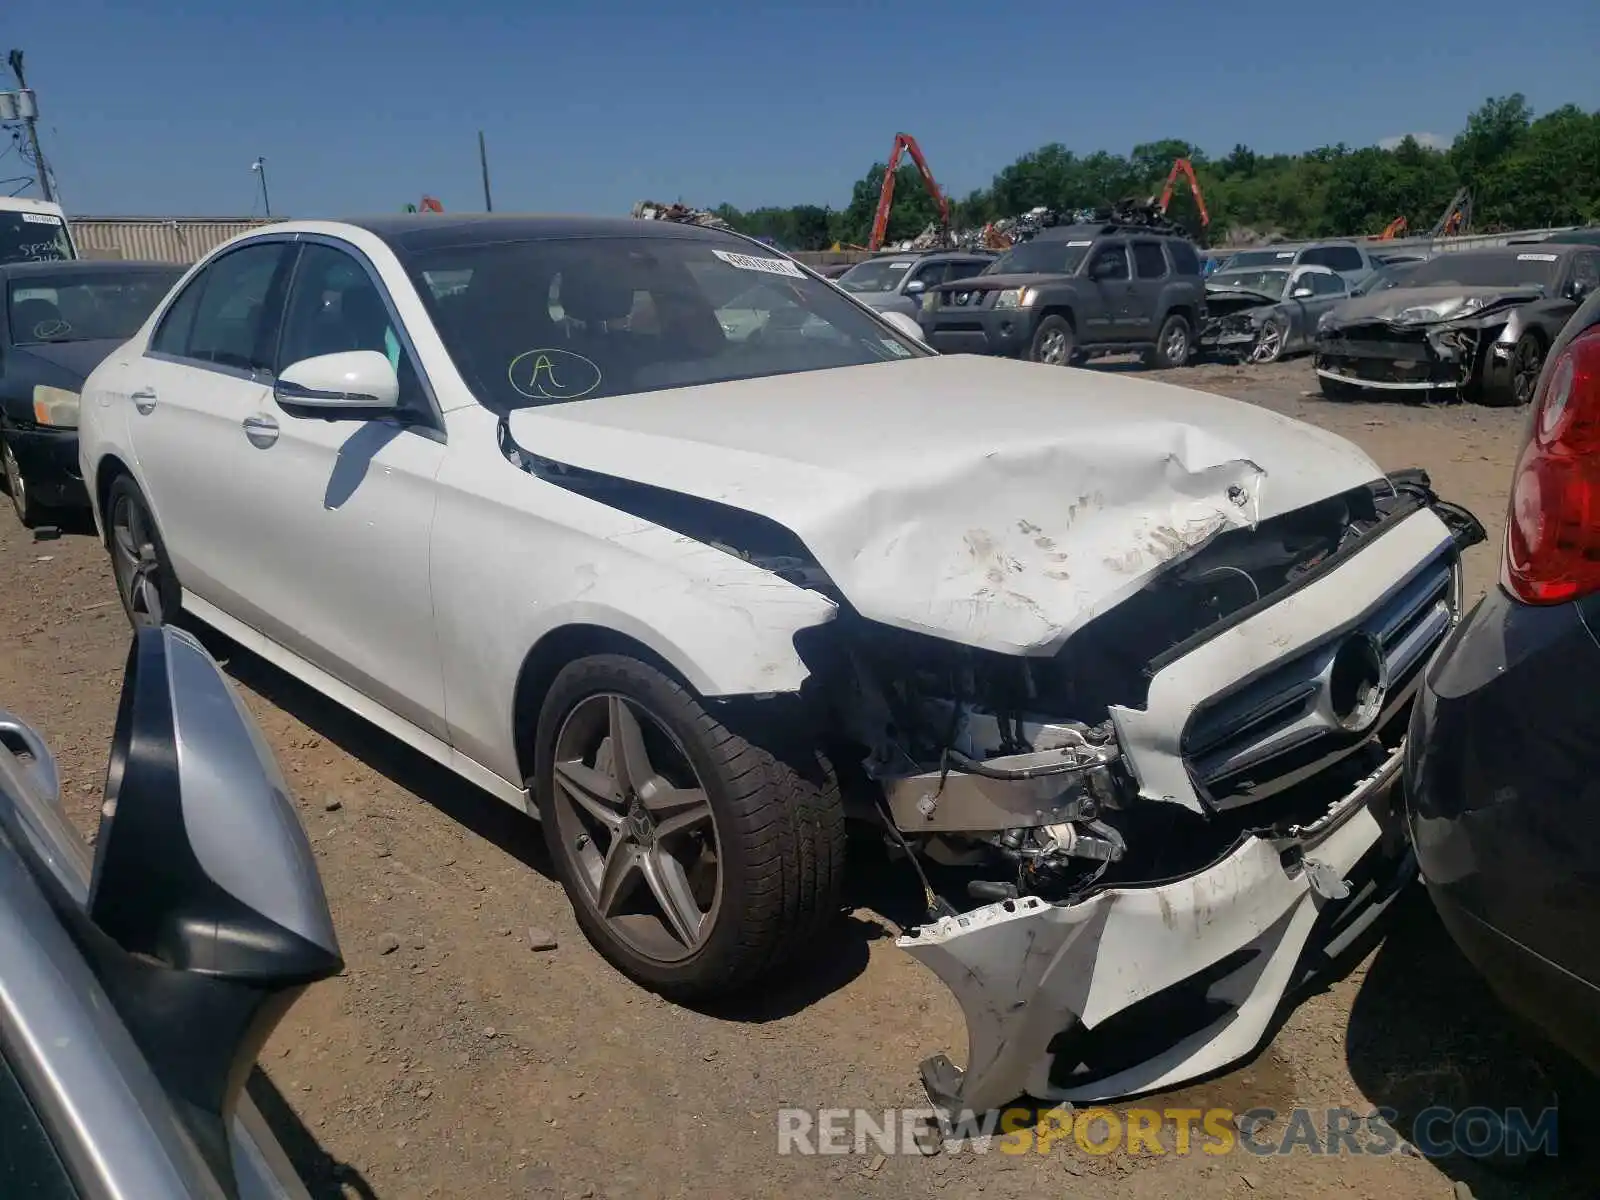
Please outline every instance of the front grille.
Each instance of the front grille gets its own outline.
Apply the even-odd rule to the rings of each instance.
[[[985,307],[994,294],[993,291],[979,290],[957,291],[943,293],[943,307],[954,307],[977,308]]]
[[[1459,603],[1457,569],[1448,554],[1433,560],[1347,629],[1251,681],[1199,707],[1184,734],[1184,753],[1191,775],[1215,808],[1226,809],[1258,801],[1299,783],[1384,734],[1389,723],[1407,707],[1422,670],[1453,623]],[[1378,649],[1387,672],[1387,694],[1372,719],[1354,731],[1339,718],[1349,716],[1336,663],[1352,639],[1366,638]]]

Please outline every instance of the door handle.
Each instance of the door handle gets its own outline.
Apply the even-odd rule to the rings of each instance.
[[[266,415],[245,417],[242,424],[247,438],[254,447],[262,449],[269,448],[275,444],[280,434],[280,426],[273,417]]]
[[[157,403],[157,396],[155,390],[148,388],[142,388],[131,393],[130,397],[137,411],[142,415],[147,415],[153,411]]]

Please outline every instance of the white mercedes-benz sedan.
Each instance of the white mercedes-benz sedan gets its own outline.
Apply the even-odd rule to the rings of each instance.
[[[666,222],[430,214],[347,223],[289,222],[238,237],[195,265],[134,338],[95,370],[81,398],[81,465],[130,619],[158,624],[186,611],[498,797],[536,815],[584,932],[608,960],[643,985],[680,997],[729,992],[819,944],[839,905],[847,817],[874,823],[907,881],[928,912],[898,940],[956,993],[970,1024],[967,1068],[930,1058],[923,1079],[940,1102],[984,1109],[1017,1097],[1095,1099],[1171,1085],[1249,1054],[1308,965],[1352,943],[1413,873],[1391,789],[1420,672],[1461,612],[1459,550],[1484,535],[1471,515],[1436,498],[1421,471],[1387,475],[1348,442],[1257,407],[1163,383],[979,357],[942,356],[781,254],[733,233]]]

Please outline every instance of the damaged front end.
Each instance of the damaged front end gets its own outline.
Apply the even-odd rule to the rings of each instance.
[[[1536,290],[1494,295],[1467,295],[1409,303],[1403,290],[1383,294],[1398,298],[1379,310],[1357,303],[1357,310],[1347,314],[1337,311],[1324,315],[1317,329],[1314,369],[1323,380],[1350,387],[1424,392],[1468,389],[1498,365],[1503,370],[1515,337],[1515,309],[1543,294]]]
[[[1216,1069],[1251,1052],[1315,947],[1336,954],[1375,919],[1413,870],[1390,798],[1413,694],[1427,660],[1461,613],[1460,550],[1484,536],[1474,517],[1434,497],[1424,474],[1412,471],[1266,521],[1220,534],[1168,565],[1133,596],[1089,622],[1049,657],[997,654],[863,620],[844,606],[838,620],[797,634],[796,646],[812,673],[805,691],[839,740],[834,761],[863,764],[854,793],[887,824],[890,845],[909,856],[925,882],[930,923],[908,930],[897,943],[936,973],[960,1001],[968,1024],[969,1064],[961,1071],[941,1055],[923,1064],[924,1083],[942,1108],[996,1108],[1025,1093],[1045,1101],[1093,1101],[1164,1087]]]
[[[1246,358],[1256,349],[1263,328],[1278,303],[1277,299],[1266,294],[1230,289],[1208,289],[1206,301],[1206,315],[1198,333],[1198,346],[1204,352],[1228,354]]]

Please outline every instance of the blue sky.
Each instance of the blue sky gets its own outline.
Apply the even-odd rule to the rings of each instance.
[[[946,189],[964,195],[1021,153],[1054,139],[1081,153],[1176,135],[1219,155],[1241,141],[1260,151],[1291,151],[1341,141],[1360,146],[1411,131],[1451,137],[1485,96],[1522,91],[1539,112],[1567,102],[1600,109],[1600,2],[1459,0],[1447,7],[1347,0],[1334,4],[1241,0],[1210,5],[1163,0],[1086,3],[939,0],[710,4],[671,0],[565,4],[520,0],[277,0],[210,4],[172,0],[23,0],[0,16],[0,50],[21,45],[42,112],[41,132],[69,210],[81,214],[239,215],[261,207],[251,161],[265,155],[274,213],[307,217],[393,211],[429,192],[449,210],[481,207],[475,132],[487,135],[496,208],[619,214],[640,198],[740,205],[847,202],[851,183],[887,154],[897,129],[916,135]],[[0,179],[23,171],[15,153],[0,158]]]

